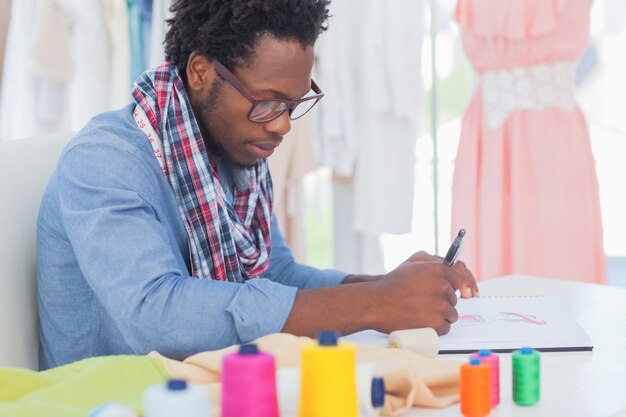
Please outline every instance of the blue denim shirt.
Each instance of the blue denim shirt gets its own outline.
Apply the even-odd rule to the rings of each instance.
[[[249,341],[261,336],[281,330],[292,308],[298,289],[340,284],[347,274],[332,270],[320,270],[296,263],[279,230],[275,217],[272,225],[270,266],[265,276],[240,283],[191,278],[189,272],[189,252],[186,233],[173,191],[162,173],[146,136],[138,129],[132,116],[133,105],[97,116],[72,140],[62,154],[42,200],[37,227],[38,257],[38,287],[40,322],[40,368],[45,369],[92,356],[116,354],[146,354],[153,349],[171,358],[180,359],[194,353]],[[220,175],[229,171],[220,166]],[[232,187],[225,185],[228,195]]]

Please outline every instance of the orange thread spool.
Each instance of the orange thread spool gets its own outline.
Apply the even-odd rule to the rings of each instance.
[[[460,388],[461,394],[461,411],[464,416],[469,417],[483,417],[489,414],[491,407],[491,372],[490,365],[483,363],[478,359],[471,359],[470,362],[462,365],[461,370]]]

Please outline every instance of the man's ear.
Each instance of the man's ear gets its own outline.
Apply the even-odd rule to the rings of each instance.
[[[209,89],[217,75],[212,61],[203,55],[196,52],[194,52],[189,56],[186,68],[187,82],[187,88],[192,91],[197,92]]]

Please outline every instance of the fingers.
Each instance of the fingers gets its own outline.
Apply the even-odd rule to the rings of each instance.
[[[452,267],[459,272],[463,276],[463,281],[462,288],[460,288],[462,298],[470,298],[478,295],[478,287],[474,277],[470,270],[466,266],[463,261],[457,261]]]
[[[434,329],[437,333],[439,336],[449,333],[449,332],[451,328],[451,323],[447,321],[444,320],[443,323],[435,328]]]
[[[450,307],[446,312],[445,317],[446,321],[448,321],[450,323],[455,323],[458,319],[459,317],[458,312],[455,307]]]
[[[448,285],[444,296],[448,303],[441,316],[440,316],[442,320],[440,325],[435,329],[439,335],[443,335],[448,333],[451,328],[451,324],[456,322],[458,319],[458,312],[455,307],[458,303],[458,299],[453,288],[453,285]]]
[[[440,323],[436,326],[432,328],[436,331],[438,335],[444,335],[448,333],[451,329],[451,325],[457,321],[459,316],[458,317],[458,312],[452,305],[448,305],[448,306],[438,321]]]
[[[444,276],[451,286],[453,290],[463,290],[464,286],[464,277],[457,269],[443,266],[444,270]]]
[[[450,330],[451,323],[458,321],[458,313],[455,307],[458,301],[455,291],[462,288],[464,284],[464,277],[462,273],[439,262],[434,261],[426,262],[413,262],[404,263],[389,273],[386,279],[377,281],[377,285],[384,289],[386,299],[395,300],[393,308],[388,311],[388,318],[381,323],[381,329],[386,332],[404,328],[431,327],[436,330],[438,334],[447,334]],[[411,260],[419,256],[416,254]]]
[[[458,299],[454,290],[450,287],[448,287],[447,295],[447,299],[450,305],[454,307],[457,305],[458,301]]]
[[[407,262],[429,262],[438,261],[437,257],[434,256],[424,251],[419,251],[411,255],[407,260]]]
[[[438,335],[443,335],[449,333],[452,323],[455,323],[459,317],[458,312],[454,306],[456,303],[456,297],[451,289],[450,290],[451,296],[454,297],[454,303],[449,303],[449,304],[442,300],[444,304],[439,304],[439,307],[434,311],[432,313],[430,326],[436,331]],[[452,301],[449,293],[447,301]]]

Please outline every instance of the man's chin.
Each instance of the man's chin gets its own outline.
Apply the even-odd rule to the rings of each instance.
[[[251,158],[249,159],[237,158],[231,155],[225,155],[224,159],[230,163],[232,165],[238,168],[246,169],[254,166],[261,160],[258,158]]]

